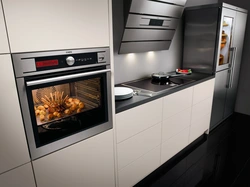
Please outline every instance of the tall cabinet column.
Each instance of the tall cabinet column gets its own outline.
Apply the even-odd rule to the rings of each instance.
[[[9,49],[8,40],[3,13],[2,6],[0,2],[0,66],[0,75],[1,95],[0,102],[1,100],[0,111],[0,177],[0,186],[3,187],[21,187],[19,186],[35,187],[35,182],[31,164],[24,129],[16,87],[11,57]]]

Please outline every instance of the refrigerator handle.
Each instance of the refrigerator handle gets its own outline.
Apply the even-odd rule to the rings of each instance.
[[[230,74],[228,88],[232,88],[233,84],[233,79],[235,64],[236,59],[237,47],[234,47],[230,48],[230,51],[232,51],[232,55],[230,69]]]

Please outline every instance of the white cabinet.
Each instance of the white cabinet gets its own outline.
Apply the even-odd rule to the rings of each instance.
[[[125,187],[132,186],[138,182],[160,166],[160,151],[161,135],[162,107],[163,99],[158,99],[153,101],[120,113],[116,115],[116,124],[117,146],[118,179],[118,183],[119,187]]]
[[[162,99],[159,99],[154,101],[141,105],[130,110],[119,113],[116,115],[117,137],[117,143],[121,142],[127,139],[132,136],[133,136],[162,121]]]
[[[118,175],[119,181],[118,183],[119,187],[130,187],[134,185],[141,180],[160,166],[160,159],[159,161],[160,155],[160,146],[158,146],[146,154],[141,157],[137,160],[133,162],[126,167],[118,171]]]
[[[0,176],[0,186],[3,187],[36,187],[36,186],[32,169],[31,163],[29,163],[24,165],[7,172],[1,175]]]
[[[100,134],[63,149],[41,158],[33,161],[33,165],[37,183],[37,187],[68,187],[72,186],[76,187],[80,187],[84,186],[89,187],[97,187],[101,186],[106,187],[115,187],[114,168],[114,154],[113,150],[114,146],[113,141],[113,130],[109,130]]]
[[[214,79],[211,79],[196,85],[144,104],[123,112],[116,114],[116,131],[117,143],[116,141],[118,183],[119,187],[128,187],[134,185],[167,161],[183,149],[209,129],[212,101],[214,86]]]
[[[0,174],[4,172],[24,164],[29,162],[30,160],[26,139],[24,129],[20,108],[16,87],[13,70],[10,54],[5,55],[0,55],[0,63],[1,67],[0,72],[0,83],[3,87],[1,93],[0,117],[1,119],[0,126],[1,130],[0,131]]]
[[[109,46],[109,0],[60,0],[62,1],[54,0],[37,0],[33,1],[23,0],[2,0],[6,19],[10,44],[11,52],[20,52],[39,51],[50,50],[97,47]]]
[[[190,124],[191,120],[192,105],[193,91],[193,87],[188,88],[164,97],[163,113],[162,132],[162,136],[161,159],[161,164],[165,163],[168,160],[188,145],[189,131]]]
[[[7,53],[9,53],[9,48],[7,36],[6,31],[5,23],[3,15],[2,6],[1,2],[0,4],[0,42],[1,40],[0,49],[0,54]]]
[[[193,99],[193,103],[191,121],[190,134],[189,139],[189,143],[190,143],[200,136],[206,131],[207,134],[209,132],[208,131],[210,123],[210,119],[212,107],[213,98],[214,88],[215,79],[210,79],[212,80],[209,80],[194,86]]]
[[[188,145],[189,131],[189,127],[187,127],[177,134],[171,138],[167,141],[162,143],[161,150],[161,164],[163,164],[180,151]]]

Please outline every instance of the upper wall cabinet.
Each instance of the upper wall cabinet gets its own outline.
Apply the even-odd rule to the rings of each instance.
[[[0,2],[0,42],[1,40],[0,47],[0,54],[5,53],[9,53],[8,39],[7,38],[6,29],[3,15],[2,6]]]
[[[87,48],[109,46],[109,5],[108,0],[50,0],[37,0],[33,1],[27,0],[2,0],[5,14],[7,27],[10,43],[10,48],[12,53],[20,52],[39,51],[64,49]]]

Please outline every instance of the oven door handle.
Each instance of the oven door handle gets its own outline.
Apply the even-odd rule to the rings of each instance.
[[[110,69],[104,69],[106,70],[102,70],[90,72],[81,73],[69,75],[62,76],[51,78],[42,79],[33,81],[30,81],[26,82],[26,85],[29,86],[33,86],[42,84],[46,83],[50,83],[53,82],[66,80],[75,78],[79,78],[81,77],[94,75],[104,73],[109,72],[112,70]]]

